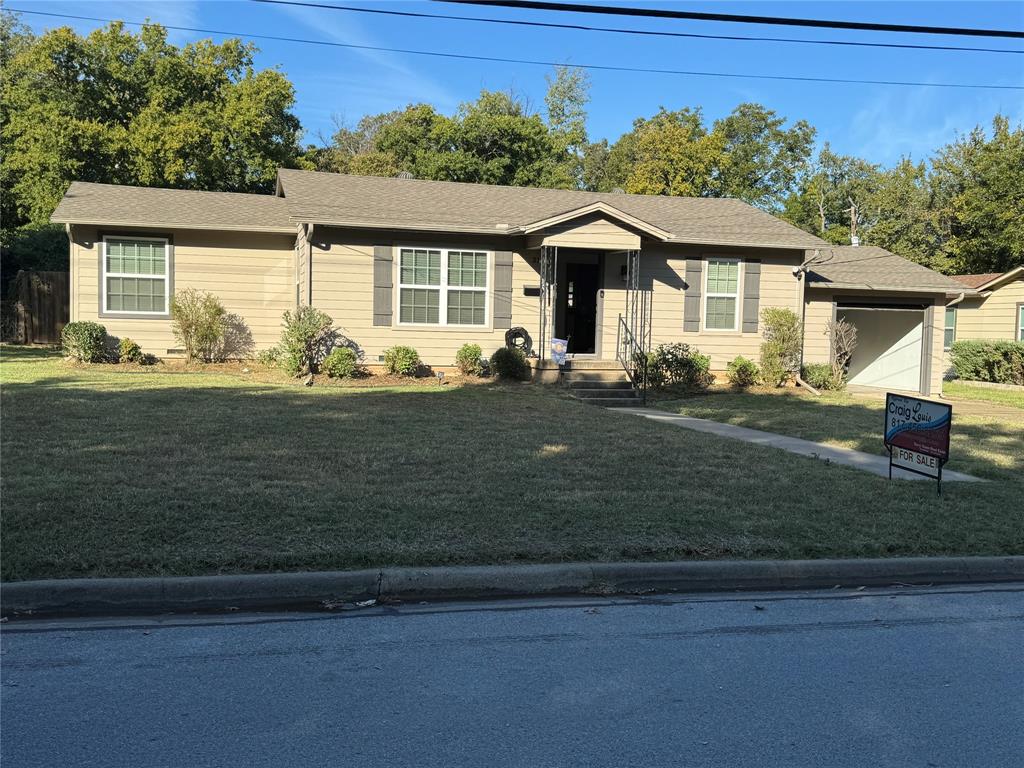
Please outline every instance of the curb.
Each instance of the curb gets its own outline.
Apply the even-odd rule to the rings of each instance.
[[[996,557],[940,557],[824,560],[696,561],[634,563],[590,563],[373,569],[375,570],[180,577],[45,580],[6,583],[0,587],[0,611],[4,615],[59,615],[72,616],[270,609],[315,610],[345,608],[364,600],[447,600],[591,594],[605,595],[663,592],[702,592],[748,590],[771,590],[1024,581],[1024,556]]]

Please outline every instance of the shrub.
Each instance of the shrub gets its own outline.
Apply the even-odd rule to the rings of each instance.
[[[843,374],[839,374],[838,378],[832,365],[825,363],[818,363],[816,364],[808,364],[803,367],[802,377],[808,384],[816,389],[823,390],[841,390],[845,385],[845,378]]]
[[[831,388],[840,389],[844,387],[850,359],[857,345],[857,329],[853,324],[842,318],[827,322],[825,332],[829,339],[831,358]]]
[[[413,347],[399,345],[387,349],[384,353],[384,366],[388,373],[411,376],[416,374],[421,364],[417,351]]]
[[[120,340],[118,346],[118,360],[122,363],[141,363],[144,359],[144,355],[139,345],[132,339],[125,337]]]
[[[281,352],[280,348],[275,346],[260,351],[257,356],[257,363],[266,367],[274,367],[278,365],[280,361]]]
[[[702,354],[696,349],[682,343],[661,344],[649,356],[647,369],[649,383],[656,387],[671,386],[689,391],[706,390],[714,382],[714,377],[710,372],[710,357]]]
[[[185,349],[187,361],[191,363],[195,360],[212,361],[225,335],[225,309],[216,296],[207,292],[190,288],[175,293],[171,303],[172,332],[175,338]]]
[[[336,334],[333,328],[333,319],[325,313],[311,306],[301,306],[293,312],[287,310],[283,315],[283,328],[280,349],[280,364],[289,375],[297,376],[318,371],[321,363],[327,355],[333,345]]]
[[[98,362],[104,358],[107,333],[105,327],[98,323],[86,321],[69,322],[62,330],[61,339],[63,352],[66,356],[82,362]]]
[[[970,340],[954,342],[951,348],[951,362],[957,377],[963,379],[1024,385],[1024,342],[1002,341],[982,341]]]
[[[752,361],[741,356],[737,356],[727,365],[727,377],[730,383],[735,387],[741,389],[745,389],[756,384],[759,380],[760,372],[758,366]]]
[[[525,354],[522,350],[505,347],[501,347],[494,352],[490,359],[490,367],[496,376],[502,379],[526,381],[530,379],[532,373],[531,368]]]
[[[472,376],[479,376],[483,373],[482,354],[482,350],[480,346],[476,344],[466,343],[457,351],[455,362],[458,369],[463,375]]]
[[[329,377],[336,378],[345,378],[353,376],[358,367],[357,358],[355,351],[347,347],[335,347],[327,356],[323,362],[322,367]]]
[[[774,307],[768,307],[761,312],[764,341],[760,349],[760,364],[762,377],[765,384],[776,387],[783,386],[790,375],[799,369],[802,345],[802,327],[799,317],[790,309]]]

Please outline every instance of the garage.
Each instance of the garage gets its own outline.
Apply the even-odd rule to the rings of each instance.
[[[925,308],[921,306],[851,305],[837,304],[836,315],[855,326],[857,330],[857,344],[849,364],[848,380],[850,384],[894,390],[922,391],[922,387],[925,343]]]

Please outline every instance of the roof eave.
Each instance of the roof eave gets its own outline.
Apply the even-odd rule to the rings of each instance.
[[[1024,275],[1024,266],[1019,266],[1009,270],[1004,273],[999,275],[991,280],[976,287],[975,290],[979,292],[986,290],[991,290],[1000,286],[1005,282],[1012,280],[1019,274]]]
[[[156,229],[185,229],[215,231],[231,231],[294,234],[296,230],[294,225],[284,226],[234,225],[206,225],[191,223],[180,223],[144,221],[119,221],[107,219],[98,220],[80,219],[52,216],[51,223],[103,227],[126,227]]]
[[[673,238],[673,234],[663,229],[601,201],[593,203],[527,224],[520,227],[523,233],[529,234],[594,213],[600,213],[606,215],[662,241],[667,241]]]
[[[840,290],[883,291],[890,292],[924,294],[943,294],[958,295],[962,293],[971,294],[971,289],[955,287],[936,287],[856,283],[844,283],[809,279],[806,285],[810,288],[832,289]]]

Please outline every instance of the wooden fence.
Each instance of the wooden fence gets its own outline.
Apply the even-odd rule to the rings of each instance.
[[[60,333],[69,320],[69,273],[54,271],[19,271],[15,279],[14,330],[12,341],[25,344],[60,344]]]

